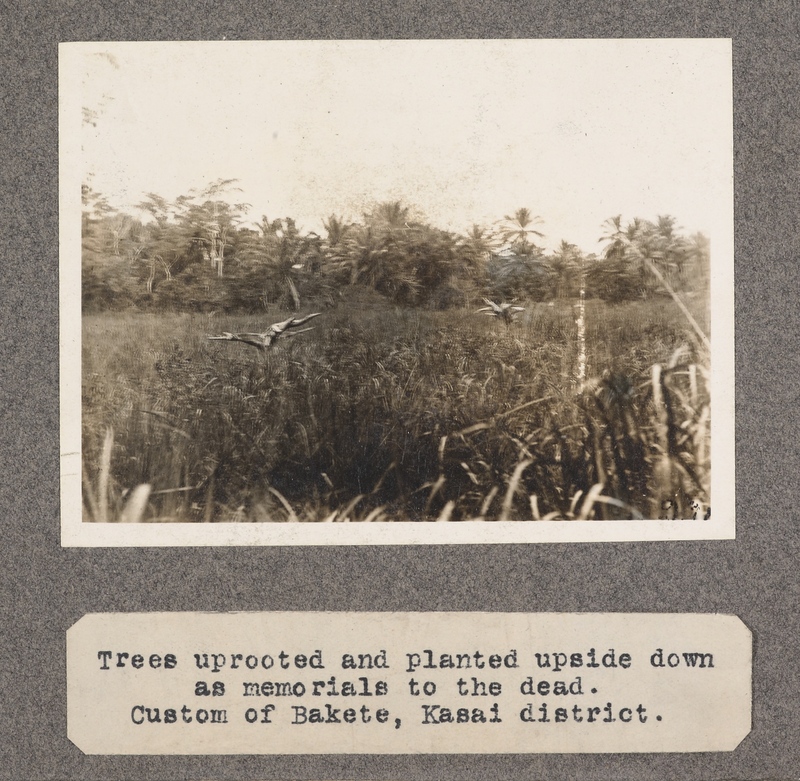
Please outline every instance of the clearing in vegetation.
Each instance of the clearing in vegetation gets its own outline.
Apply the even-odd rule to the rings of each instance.
[[[331,309],[315,320],[316,328],[263,354],[243,344],[207,341],[206,336],[226,330],[256,332],[282,316],[277,310],[264,316],[102,312],[84,317],[83,411],[86,519],[200,522],[204,521],[421,521],[657,518],[667,497],[675,500],[685,515],[694,496],[707,502],[709,413],[707,358],[671,299],[615,305],[589,300],[585,309],[588,380],[582,390],[576,379],[578,345],[575,309],[570,303],[530,304],[511,327],[466,310],[435,312],[393,306]]]

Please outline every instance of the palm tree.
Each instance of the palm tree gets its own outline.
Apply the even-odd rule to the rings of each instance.
[[[549,265],[556,277],[556,287],[555,298],[572,297],[575,277],[580,273],[581,265],[581,253],[575,244],[562,240],[558,248],[549,259]]]
[[[710,241],[703,233],[699,232],[692,235],[689,239],[686,250],[687,258],[691,271],[692,278],[689,283],[697,289],[707,290],[709,285],[710,263]]]
[[[603,260],[589,270],[588,275],[592,286],[596,293],[605,300],[612,301],[628,300],[642,296],[645,291],[646,281],[640,256],[636,243],[641,229],[642,221],[637,219],[623,227],[622,215],[615,215],[604,222],[602,226],[604,233],[598,240],[606,244],[602,254]]]
[[[671,241],[675,240],[676,236],[675,232],[676,228],[676,218],[669,215],[659,215],[657,218],[656,227],[658,234],[666,240]]]
[[[626,234],[630,247],[630,258],[638,266],[642,281],[642,287],[645,292],[651,293],[659,287],[648,265],[654,265],[672,287],[682,278],[687,252],[687,244],[684,238],[676,233],[675,227],[676,219],[668,215],[660,215],[655,223],[649,221],[636,219],[626,227]]]
[[[280,294],[285,296],[287,292],[297,310],[300,306],[300,299],[295,279],[299,283],[308,271],[309,265],[313,265],[312,259],[318,257],[320,240],[314,233],[303,236],[292,218],[277,219],[272,221],[263,215],[259,228],[262,234],[256,248],[256,255],[264,265],[266,285],[263,300],[267,299],[266,287],[270,287],[274,290],[285,290]]]
[[[331,249],[341,245],[351,231],[353,227],[351,223],[347,223],[341,218],[331,213],[328,219],[323,221],[323,226],[327,233],[327,246]]]
[[[369,228],[373,228],[379,231],[393,231],[408,227],[408,221],[410,217],[411,210],[400,201],[390,201],[381,203],[376,205],[371,212],[364,214],[365,222]]]
[[[607,259],[624,257],[626,251],[630,244],[629,238],[622,226],[622,216],[619,214],[608,219],[603,223],[604,235],[600,237],[599,241],[607,243],[603,254]]]
[[[497,244],[496,238],[489,229],[474,223],[461,242],[461,245],[474,255],[475,259],[484,262],[488,261]]]
[[[529,209],[523,207],[516,210],[513,216],[506,215],[500,224],[500,235],[503,241],[508,244],[519,254],[529,254],[529,250],[536,246],[533,241],[533,237],[544,238],[544,234],[537,230],[534,226],[543,224],[542,218],[532,215]]]
[[[641,238],[646,231],[648,223],[640,218],[636,217],[625,227],[625,234],[630,245],[634,245],[637,240]]]
[[[676,232],[676,219],[669,215],[658,215],[656,223],[653,227],[658,245],[657,254],[654,261],[660,264],[666,272],[674,272],[679,279],[683,276],[684,267],[688,254],[688,242]]]

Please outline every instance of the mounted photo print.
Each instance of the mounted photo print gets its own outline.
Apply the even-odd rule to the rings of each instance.
[[[61,469],[62,544],[69,546],[428,544],[717,539],[735,536],[732,53],[729,39],[435,40],[68,43],[60,45]]]

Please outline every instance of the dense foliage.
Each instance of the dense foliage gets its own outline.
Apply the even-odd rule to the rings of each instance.
[[[541,220],[523,207],[489,228],[475,225],[463,236],[433,227],[402,202],[379,203],[352,223],[332,214],[324,222],[324,235],[302,231],[292,218],[247,222],[247,206],[230,198],[235,182],[223,180],[171,203],[152,193],[139,205],[140,219],[113,209],[102,196],[85,187],[83,221],[83,409],[84,517],[94,520],[200,521],[503,520],[657,518],[669,500],[673,517],[691,517],[692,500],[709,501],[708,241],[701,235],[683,237],[670,216],[624,223],[619,215],[605,222],[603,256],[586,255],[566,240],[550,253],[541,248]],[[259,354],[251,347],[206,339],[224,332],[260,333],[292,311],[321,312],[309,332]],[[508,317],[492,320],[475,311],[487,297]]]
[[[707,285],[709,243],[703,235],[681,236],[673,217],[663,216],[652,222],[636,218],[625,226],[618,215],[605,223],[603,256],[587,255],[565,239],[553,253],[539,247],[541,220],[522,207],[490,227],[475,225],[463,236],[431,226],[401,202],[379,203],[354,223],[331,214],[324,222],[324,236],[300,230],[292,218],[248,220],[248,204],[234,202],[235,182],[223,179],[202,190],[170,201],[151,193],[138,206],[138,217],[112,208],[102,195],[83,187],[83,311],[123,310],[258,312],[272,304],[298,309],[301,302],[334,305],[347,287],[371,288],[399,305],[442,310],[474,303],[482,297],[544,301],[577,298],[583,281],[586,297],[615,302],[665,295],[665,286],[646,268],[648,260],[659,268],[668,285],[680,292],[703,290]]]

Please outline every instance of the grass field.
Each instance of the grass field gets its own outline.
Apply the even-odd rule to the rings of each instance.
[[[679,517],[690,517],[689,499],[709,500],[707,357],[671,299],[610,306],[593,300],[586,303],[587,381],[583,389],[576,380],[579,350],[575,311],[571,304],[531,305],[512,327],[469,311],[430,312],[398,308],[330,309],[314,321],[315,330],[278,343],[264,358],[245,344],[207,341],[206,334],[260,330],[289,314],[278,310],[258,317],[129,313],[92,315],[83,317],[83,408],[84,519],[200,522],[239,521],[423,521],[659,518],[665,498],[676,502]],[[707,333],[707,318],[695,313]]]

